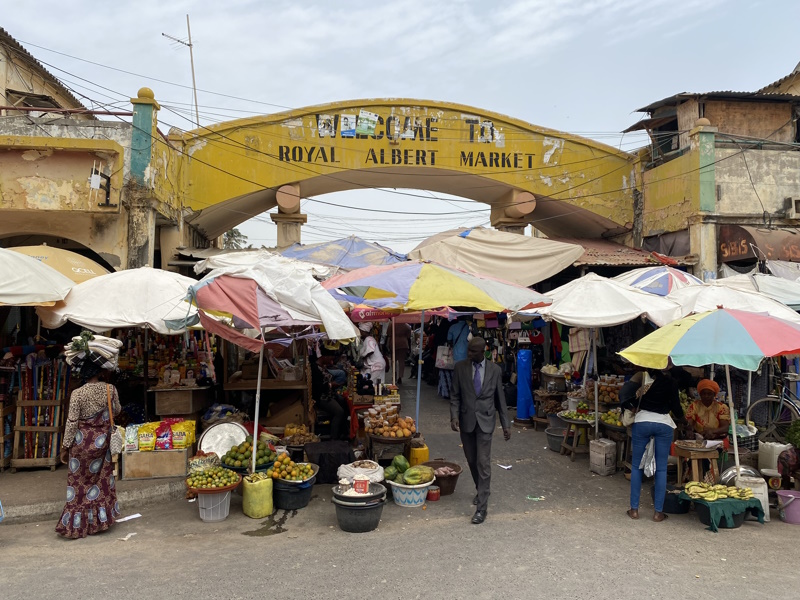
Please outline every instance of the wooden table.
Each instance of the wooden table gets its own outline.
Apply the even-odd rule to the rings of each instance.
[[[589,427],[594,427],[594,424],[587,421],[582,422],[566,420],[567,426],[564,441],[562,441],[560,455],[570,454],[570,459],[573,463],[577,454],[589,454]],[[573,432],[572,444],[567,443],[570,432]],[[580,441],[583,433],[583,442]]]
[[[718,484],[720,477],[718,465],[719,450],[707,450],[701,451],[682,448],[675,445],[675,454],[678,458],[677,474],[679,487],[683,485],[683,463],[682,459],[687,459],[691,461],[692,480],[702,482],[704,474],[701,463],[702,460],[708,460],[710,464],[710,470],[713,476],[713,482]]]

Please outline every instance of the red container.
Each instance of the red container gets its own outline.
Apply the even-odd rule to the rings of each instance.
[[[356,492],[360,494],[365,494],[369,493],[369,479],[365,479],[361,480],[355,478],[353,482],[353,487]]]
[[[429,486],[427,493],[427,501],[438,501],[440,498],[440,488],[437,486]]]

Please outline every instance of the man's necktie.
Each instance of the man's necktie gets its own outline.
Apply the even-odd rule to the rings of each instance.
[[[480,395],[481,389],[481,378],[480,369],[481,363],[473,363],[475,368],[474,381],[473,379],[474,384],[474,388],[476,396]]]

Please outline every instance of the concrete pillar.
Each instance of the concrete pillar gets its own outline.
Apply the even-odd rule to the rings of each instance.
[[[270,216],[277,226],[277,247],[282,249],[296,243],[301,243],[301,228],[303,224],[307,222],[307,215],[300,213],[291,214],[275,213],[271,213]]]
[[[712,127],[708,119],[700,118],[695,123],[695,127],[689,132],[691,148],[698,153],[698,175],[699,183],[697,189],[698,197],[695,202],[700,218],[689,225],[690,243],[691,253],[699,256],[699,263],[694,267],[695,275],[705,281],[711,281],[717,278],[718,265],[717,248],[717,227],[715,222],[704,222],[707,215],[716,215],[717,209],[715,171],[716,154],[715,149],[715,135],[718,128]]]
[[[150,191],[131,182],[124,187],[122,193],[123,201],[128,211],[128,259],[126,268],[130,269],[148,266],[154,267],[155,228],[156,224],[156,212],[152,205]]]

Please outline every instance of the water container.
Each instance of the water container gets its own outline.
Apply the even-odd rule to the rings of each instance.
[[[777,469],[777,461],[780,453],[791,448],[792,444],[782,444],[774,442],[765,442],[759,441],[759,448],[758,467],[760,471],[764,469]]]
[[[751,488],[755,497],[761,502],[762,508],[764,511],[764,519],[767,523],[770,519],[768,493],[768,486],[763,478],[741,476],[736,479],[735,484],[737,488]]]
[[[794,490],[779,490],[776,492],[779,502],[779,508],[782,520],[787,523],[800,524],[800,491]]]

